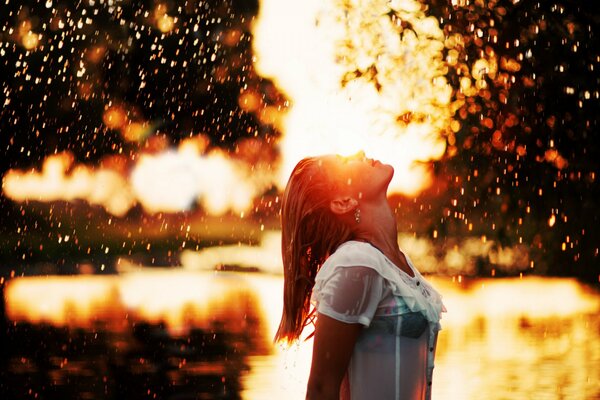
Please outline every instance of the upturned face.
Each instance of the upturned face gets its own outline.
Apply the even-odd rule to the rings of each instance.
[[[380,162],[366,157],[364,152],[361,151],[351,156],[346,157],[338,155],[328,155],[322,157],[323,164],[327,170],[327,174],[329,178],[335,185],[340,195],[349,195],[359,199],[368,199],[386,193],[389,184],[394,174],[394,170],[392,166]]]

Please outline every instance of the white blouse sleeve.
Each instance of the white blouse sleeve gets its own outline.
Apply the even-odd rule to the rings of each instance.
[[[326,281],[321,284],[313,294],[316,310],[320,313],[345,323],[359,323],[365,326],[369,326],[383,295],[384,284],[383,279],[374,268],[359,266],[337,266]]]

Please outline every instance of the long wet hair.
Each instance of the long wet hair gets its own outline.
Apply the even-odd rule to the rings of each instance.
[[[301,160],[294,169],[289,179],[283,196],[281,216],[282,230],[282,252],[284,275],[284,296],[282,317],[274,340],[290,343],[298,339],[304,328],[314,321],[315,311],[311,306],[310,298],[316,274],[327,257],[334,252],[336,248],[351,237],[350,228],[330,210],[330,203],[337,188],[334,180],[329,177],[322,159],[312,157]]]

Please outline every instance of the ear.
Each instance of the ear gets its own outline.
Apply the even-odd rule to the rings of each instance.
[[[358,201],[352,197],[346,196],[341,196],[333,199],[330,203],[330,209],[333,213],[338,215],[345,214],[355,209],[358,205]]]

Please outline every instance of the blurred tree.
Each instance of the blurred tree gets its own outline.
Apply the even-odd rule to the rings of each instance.
[[[433,0],[431,10],[440,20],[449,39],[446,53],[449,66],[449,77],[456,89],[455,98],[462,103],[455,116],[457,123],[448,139],[448,150],[444,159],[436,163],[437,174],[447,180],[448,204],[440,218],[433,218],[434,228],[452,235],[483,235],[507,245],[522,243],[530,246],[534,272],[578,276],[597,282],[599,274],[598,252],[600,217],[596,204],[600,191],[598,182],[600,147],[598,138],[600,77],[600,41],[596,40],[594,29],[600,18],[594,6],[584,2],[486,1],[460,2],[455,6]]]

